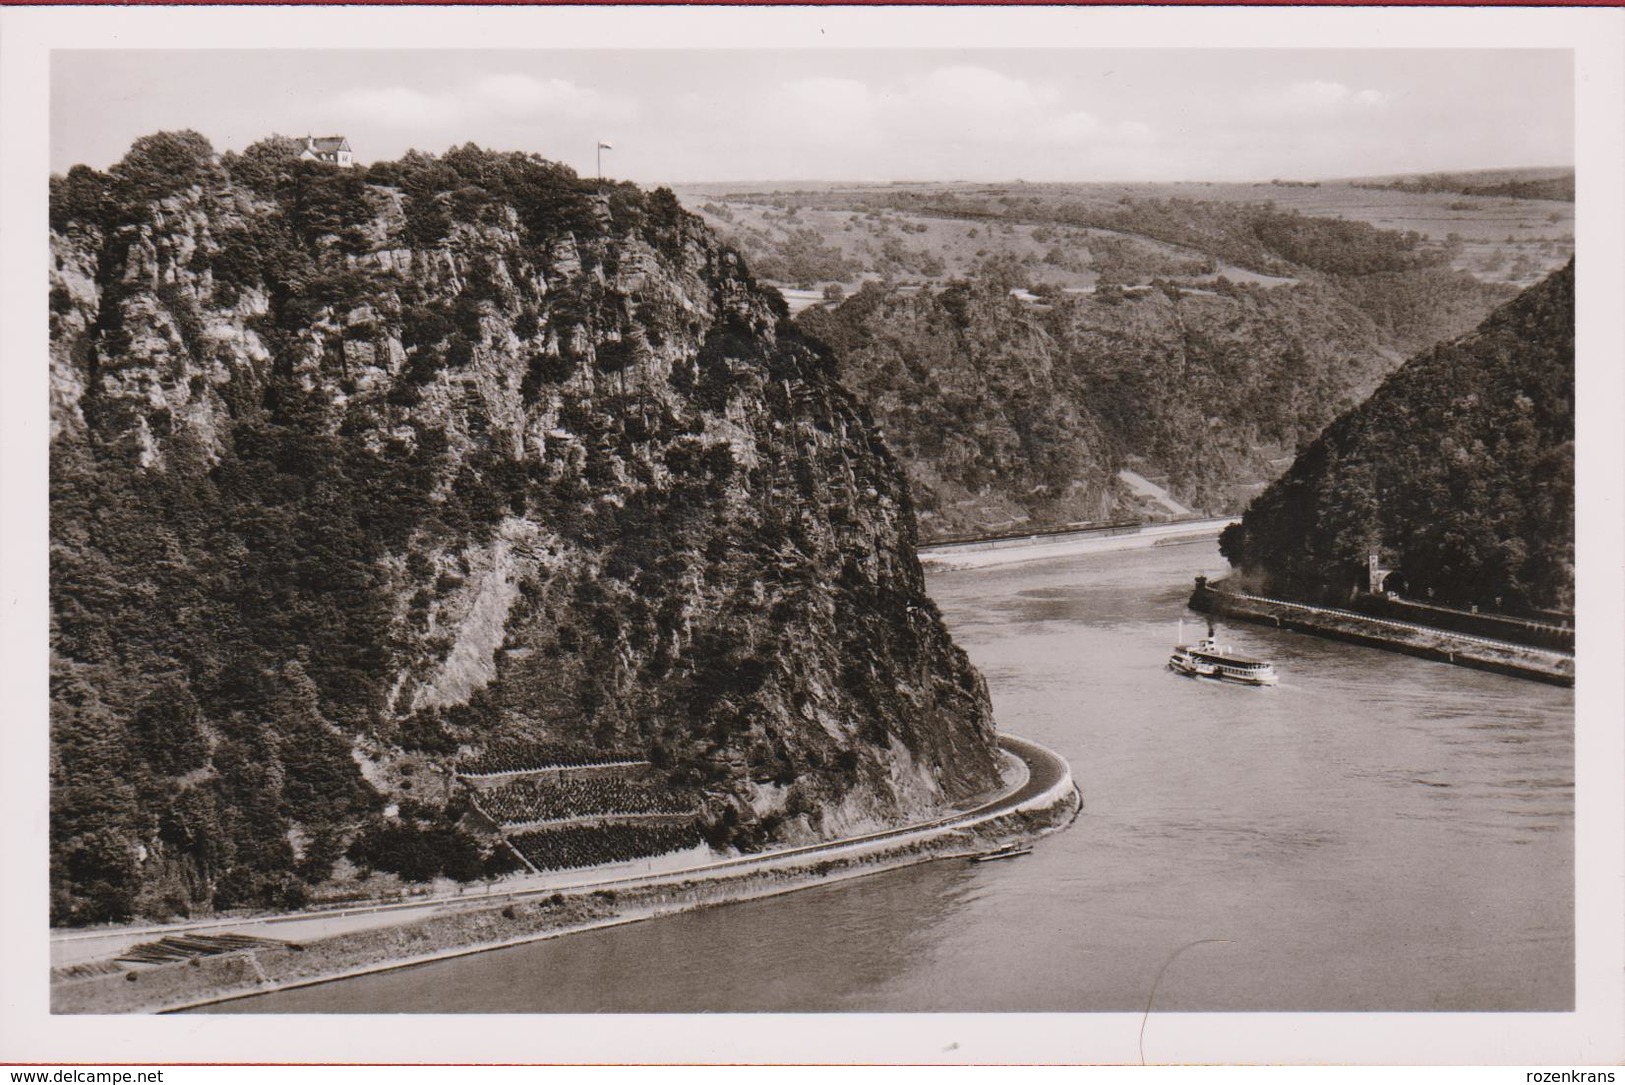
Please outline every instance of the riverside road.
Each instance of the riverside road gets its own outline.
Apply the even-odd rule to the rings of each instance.
[[[972,827],[1014,813],[1071,783],[1068,762],[1044,747],[1012,735],[1000,735],[999,746],[1019,767],[1020,782],[999,796],[972,809],[928,821],[842,839],[748,855],[671,870],[606,879],[567,881],[571,872],[520,878],[514,888],[460,895],[440,895],[409,901],[252,917],[215,919],[176,924],[102,930],[53,932],[52,965],[59,966],[113,958],[136,944],[191,932],[223,930],[298,941],[409,921],[436,909],[455,906],[482,906],[564,891],[586,891],[648,885],[673,880],[741,873],[805,860],[816,855],[839,856],[857,854],[916,836],[923,838]]]

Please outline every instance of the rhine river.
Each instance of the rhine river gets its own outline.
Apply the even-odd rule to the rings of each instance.
[[[1085,805],[1073,829],[1041,840],[1031,856],[995,863],[941,862],[763,901],[742,903],[369,977],[227,1003],[218,1012],[1143,1011],[1153,995],[1158,1011],[1294,1011],[1565,1010],[1573,1007],[1573,691],[1239,623],[1220,630],[1220,640],[1277,663],[1282,685],[1260,690],[1178,677],[1164,668],[1181,614],[1191,637],[1200,618],[1183,609],[1194,574],[1225,571],[1213,540],[931,575],[930,588],[956,638],[987,677],[1000,727],[1041,742],[1070,759]]]

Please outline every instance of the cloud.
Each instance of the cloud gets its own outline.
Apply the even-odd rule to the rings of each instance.
[[[785,82],[762,100],[765,111],[779,123],[788,126],[807,138],[839,140],[861,144],[871,142],[878,136],[875,94],[860,80],[829,77],[813,77]]]
[[[494,73],[463,85],[432,94],[400,86],[356,89],[337,96],[333,108],[344,118],[396,127],[443,126],[493,119],[515,121],[557,118],[583,120],[626,120],[636,112],[632,101],[562,79],[540,79],[520,73]]]
[[[877,95],[878,108],[889,137],[902,142],[950,141],[1001,144],[1028,140],[1054,107],[1055,93],[1024,80],[982,67],[960,65],[935,69],[882,88]]]
[[[1387,102],[1387,96],[1374,89],[1355,90],[1342,83],[1322,80],[1300,81],[1256,95],[1252,102],[1252,111],[1267,116],[1326,116],[1379,106]]]
[[[1043,134],[1047,139],[1057,142],[1073,142],[1093,139],[1102,132],[1102,123],[1091,114],[1083,111],[1072,111],[1047,121],[1042,127]]]
[[[746,108],[756,116],[758,131],[769,122],[792,139],[865,146],[881,142],[915,144],[943,139],[1004,141],[1017,132],[1030,133],[1041,121],[1047,95],[1024,81],[987,69],[971,66],[949,66],[897,81],[878,84],[842,77],[812,77],[787,81],[757,99]],[[741,111],[737,104],[721,112],[724,116]]]
[[[1053,93],[1033,86],[1025,81],[988,69],[970,66],[955,66],[935,70],[904,85],[901,100],[910,106],[944,115],[1011,118],[1036,111],[1053,99]]]
[[[784,79],[747,98],[710,92],[675,96],[661,105],[685,118],[697,115],[716,118],[710,137],[717,148],[738,146],[748,136],[752,164],[734,167],[706,166],[705,171],[743,171],[740,176],[852,177],[943,176],[1054,176],[1058,171],[1084,169],[1113,148],[1125,153],[1157,143],[1153,130],[1144,123],[1099,115],[1060,81],[1039,81],[977,65],[942,65],[905,75],[867,79],[828,75]]]
[[[463,115],[456,102],[403,87],[353,90],[341,95],[334,101],[334,108],[346,117],[392,126],[405,127],[417,124],[440,125],[455,122]]]
[[[900,129],[936,135],[946,134],[991,145],[1036,145],[1061,149],[1084,149],[1110,145],[1143,145],[1155,140],[1151,128],[1138,121],[1108,121],[1070,101],[1055,87],[1018,78],[982,68],[960,66],[936,70],[907,84],[894,99],[890,119]]]
[[[958,66],[936,70],[905,84],[897,94],[889,96],[888,118],[896,129],[935,136],[948,135],[991,145],[1031,145],[1063,150],[1083,150],[1107,146],[1141,146],[1155,141],[1151,127],[1139,121],[1111,121],[1079,107],[1054,86],[1033,82],[983,68]]]
[[[495,74],[481,79],[468,90],[465,100],[472,111],[484,110],[517,119],[551,116],[578,118],[625,119],[633,111],[630,102],[562,79],[540,80],[521,74]]]
[[[1062,146],[1145,146],[1157,141],[1155,133],[1149,125],[1137,121],[1103,122],[1091,114],[1080,111],[1073,111],[1041,122],[1032,137],[1041,142]]]

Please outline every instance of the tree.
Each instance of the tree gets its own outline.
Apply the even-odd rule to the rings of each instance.
[[[109,189],[110,179],[107,175],[82,165],[74,165],[65,176],[52,176],[50,180],[50,227],[61,233],[74,224],[89,226],[103,224],[109,208]]]
[[[127,153],[109,172],[119,188],[119,196],[128,203],[140,205],[180,193],[193,186],[207,183],[218,175],[213,149],[206,137],[193,130],[161,132],[137,138]]]
[[[180,676],[172,675],[159,682],[138,707],[132,722],[132,730],[136,748],[156,773],[173,776],[183,774],[203,766],[208,759],[209,747],[201,726],[200,710],[188,684]]]

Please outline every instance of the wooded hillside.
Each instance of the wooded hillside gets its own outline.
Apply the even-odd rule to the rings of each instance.
[[[633,752],[669,785],[702,795],[704,830],[715,845],[744,847],[906,817],[985,790],[999,779],[986,691],[924,594],[908,488],[865,411],[834,379],[833,363],[789,325],[782,303],[666,191],[591,182],[540,158],[465,148],[352,170],[299,162],[293,141],[272,139],[219,158],[196,132],[146,136],[106,174],[79,167],[52,181],[52,919],[60,924],[303,902],[345,863],[466,879],[501,870],[505,856],[464,832],[454,768],[499,743],[544,743]]]
[[[1490,315],[1474,332],[1420,354],[1386,380],[1370,399],[1339,419],[1248,509],[1241,523],[1226,531],[1220,545],[1230,561],[1262,587],[1301,598],[1338,599],[1363,582],[1367,553],[1376,551],[1407,595],[1460,606],[1572,610],[1574,603],[1574,267],[1572,263]]]

